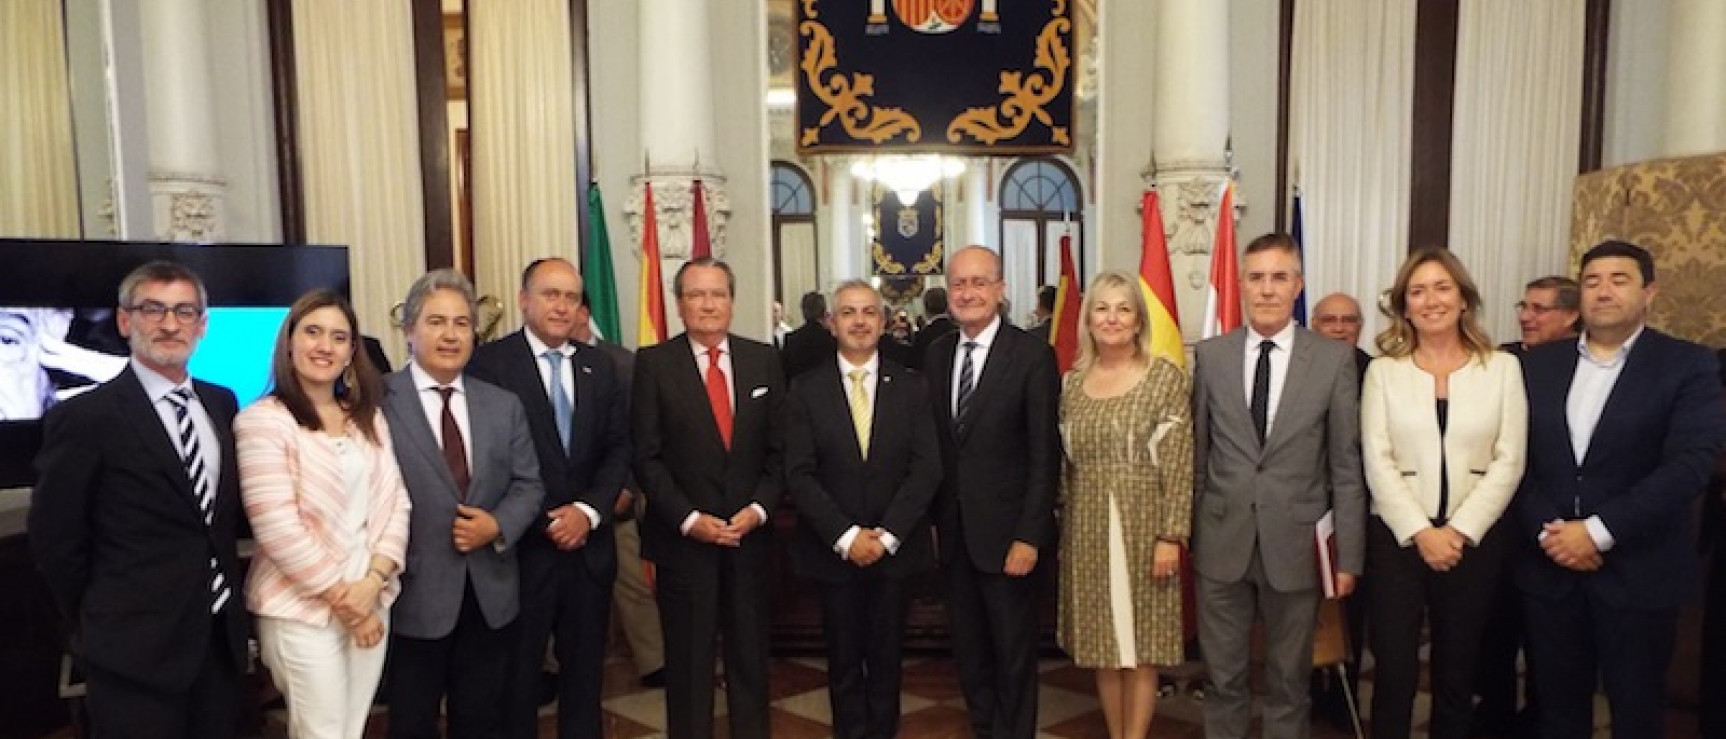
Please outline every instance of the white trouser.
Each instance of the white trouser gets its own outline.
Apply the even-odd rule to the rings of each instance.
[[[385,624],[386,638],[370,648],[361,648],[337,619],[321,627],[297,621],[259,616],[256,621],[261,660],[270,670],[275,684],[284,696],[288,710],[290,739],[359,739],[363,735],[372,701],[381,678],[385,658],[389,620],[387,609],[379,614]]]

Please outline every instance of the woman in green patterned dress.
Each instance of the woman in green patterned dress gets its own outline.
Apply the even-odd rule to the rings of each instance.
[[[1156,705],[1157,666],[1178,664],[1183,658],[1179,553],[1189,534],[1193,462],[1189,381],[1171,360],[1151,355],[1151,331],[1145,300],[1135,277],[1108,271],[1094,278],[1081,313],[1080,356],[1074,370],[1064,377],[1060,418],[1065,460],[1061,491],[1059,642],[1078,666],[1095,669],[1098,691],[1111,739],[1146,737]]]

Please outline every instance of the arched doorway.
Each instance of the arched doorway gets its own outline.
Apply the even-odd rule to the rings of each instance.
[[[1058,283],[1060,269],[1060,238],[1069,234],[1080,281],[1087,273],[1084,244],[1083,211],[1084,201],[1077,178],[1071,169],[1059,159],[1044,157],[1017,160],[1003,175],[1000,192],[1000,243],[1013,323],[1024,326],[1035,305],[1037,287]]]

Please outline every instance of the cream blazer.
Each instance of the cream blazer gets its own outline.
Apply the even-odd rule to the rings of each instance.
[[[1449,524],[1477,545],[1506,509],[1521,479],[1526,459],[1527,407],[1520,361],[1503,351],[1493,351],[1484,362],[1474,359],[1450,375],[1448,425],[1441,442],[1436,410],[1436,388],[1433,376],[1416,366],[1412,357],[1381,357],[1371,362],[1365,379],[1361,407],[1362,454],[1374,514],[1380,516],[1402,546],[1410,545],[1415,534],[1439,517],[1441,453],[1448,464],[1449,510],[1444,512]]]

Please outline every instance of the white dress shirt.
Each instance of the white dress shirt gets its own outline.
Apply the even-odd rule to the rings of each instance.
[[[187,404],[188,412],[194,423],[211,491],[219,490],[222,466],[222,449],[212,421],[197,394],[190,378],[178,384],[145,366],[133,358],[130,363],[171,442],[183,460],[187,452],[180,440],[179,425],[174,403],[168,399],[169,394],[182,387],[192,390],[192,401]]]
[[[966,342],[973,342],[977,345],[971,350],[972,374],[972,393],[976,390],[984,369],[990,350],[1001,328],[1002,319],[998,315],[980,332],[974,337],[968,336],[962,326],[958,329],[953,364],[953,372],[950,382],[952,402],[951,412],[956,416],[958,411],[959,382],[967,349]]]
[[[735,377],[728,337],[719,343],[719,368],[724,377],[729,396],[734,424],[737,410]],[[705,386],[709,365],[708,347],[690,336],[689,342],[695,358],[699,381]],[[700,516],[701,511],[692,511],[680,525],[680,532],[686,536]],[[747,507],[755,510],[764,526],[768,518],[766,510],[759,502],[751,502]]]
[[[877,388],[879,381],[879,366],[880,358],[878,352],[862,365],[851,364],[841,353],[838,358],[838,368],[841,382],[848,402],[851,394],[853,385],[850,375],[851,371],[862,369],[865,374],[863,384],[866,402],[872,409],[875,405]],[[861,532],[861,527],[854,524],[847,529],[832,546],[833,550],[841,559],[849,560],[849,550],[857,537]],[[889,531],[878,527],[882,543],[888,554],[897,554],[901,541]]]
[[[552,370],[550,360],[545,357],[546,352],[554,349],[542,341],[530,329],[523,332],[541,379],[541,385],[549,401],[552,396]],[[554,350],[563,355],[562,371],[557,379],[561,384],[573,412],[576,395],[574,376],[575,370],[573,357],[576,351],[574,345],[566,341]],[[572,504],[588,518],[591,528],[597,529],[602,524],[602,518],[594,508],[584,502],[577,501]],[[574,423],[572,418],[571,422],[572,430]],[[555,410],[555,402],[552,406]]]
[[[1268,339],[1276,345],[1269,355],[1271,373],[1267,406],[1265,436],[1269,438],[1274,425],[1292,353],[1292,346],[1295,333],[1295,325],[1292,320],[1273,336],[1261,336],[1249,325],[1245,327],[1246,338],[1243,364],[1244,396],[1250,409],[1256,370],[1261,343]]]
[[[1576,464],[1582,465],[1606,404],[1621,374],[1628,356],[1644,328],[1640,326],[1619,348],[1614,356],[1604,359],[1595,357],[1588,348],[1586,332],[1577,339],[1578,359],[1566,403],[1566,417],[1571,437],[1571,444]],[[1595,515],[1586,519],[1584,523],[1599,552],[1608,552],[1615,544],[1615,539],[1599,517]]]
[[[442,416],[443,399],[439,388],[445,387],[413,362],[409,361],[410,376],[420,396],[422,409],[435,439],[442,449],[444,443],[443,439]],[[448,386],[456,391],[450,395],[450,409],[463,438],[465,456],[471,472],[473,455],[471,425],[469,421],[464,384],[465,375],[458,375]]]

